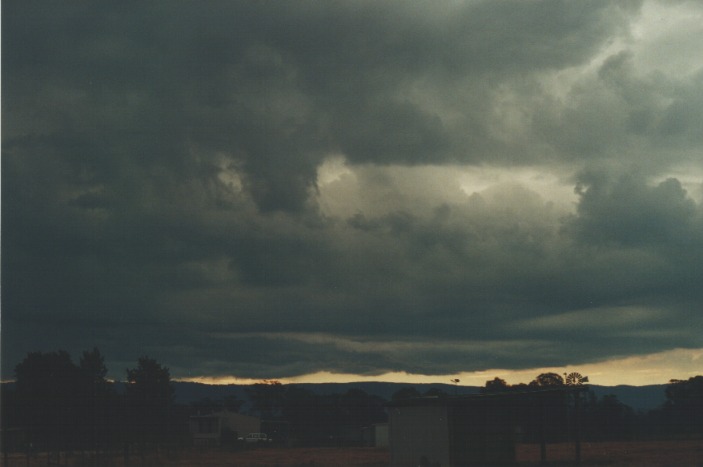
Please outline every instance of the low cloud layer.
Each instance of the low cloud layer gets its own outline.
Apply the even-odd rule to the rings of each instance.
[[[700,41],[703,7],[696,2],[482,2],[244,2],[69,5],[38,1],[3,4],[2,313],[2,366],[4,379],[29,350],[101,348],[114,378],[145,353],[168,365],[176,377],[217,376],[280,378],[325,371],[374,375],[395,371],[423,374],[448,374],[493,368],[523,369],[585,363],[683,348],[702,348],[703,180],[703,51]]]

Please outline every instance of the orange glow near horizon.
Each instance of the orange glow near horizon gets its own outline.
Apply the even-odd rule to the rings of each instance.
[[[598,363],[520,370],[494,369],[445,375],[425,375],[402,372],[390,372],[372,376],[330,372],[324,371],[287,378],[271,378],[284,384],[374,382],[389,382],[415,384],[432,383],[450,384],[452,379],[459,379],[462,386],[483,386],[486,382],[496,377],[506,380],[509,384],[528,383],[541,373],[550,372],[561,374],[577,371],[585,376],[589,377],[590,384],[609,386],[622,385],[640,386],[654,384],[666,384],[672,379],[686,379],[703,373],[703,349],[676,349],[649,355],[621,358]],[[184,381],[218,385],[239,384],[243,385],[259,383],[264,379],[239,378],[230,376],[220,377],[200,377],[178,378],[177,381]]]

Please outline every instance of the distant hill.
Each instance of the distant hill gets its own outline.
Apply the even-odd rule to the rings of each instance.
[[[400,389],[412,387],[422,394],[435,387],[449,394],[478,394],[481,387],[471,386],[457,386],[439,383],[427,384],[394,383],[382,382],[357,382],[355,383],[312,383],[296,384],[296,386],[306,389],[316,394],[325,395],[339,393],[344,393],[351,389],[359,389],[369,394],[378,396],[386,400],[390,400],[393,394]],[[598,398],[606,395],[615,395],[619,401],[636,410],[645,412],[659,407],[666,401],[665,390],[667,385],[633,386],[624,385],[610,386],[588,385]],[[223,399],[227,396],[233,396],[246,402],[241,410],[246,411],[250,406],[246,390],[250,385],[211,385],[200,383],[174,381],[173,383],[176,403],[187,404],[207,398],[217,401]],[[1,383],[2,389],[14,389],[14,382]],[[123,392],[124,383],[118,382],[113,385],[117,392]]]
[[[185,382],[179,382],[177,381],[172,383],[175,390],[175,399],[177,403],[187,404],[209,398],[215,401],[223,399],[228,396],[234,396],[238,399],[247,402],[243,408],[249,407],[249,399],[246,390],[250,385],[238,385],[234,384],[226,385],[210,385],[201,383]]]
[[[449,394],[455,394],[462,395],[479,393],[481,387],[471,386],[457,386],[439,383],[427,384],[394,383],[382,382],[357,382],[355,383],[311,383],[295,384],[295,386],[308,390],[316,394],[324,395],[344,393],[351,389],[359,389],[369,394],[378,396],[386,400],[390,400],[393,394],[400,389],[412,387],[422,394],[433,388],[439,389]],[[660,407],[666,401],[665,392],[666,385],[630,386],[623,385],[615,386],[608,386],[588,385],[599,399],[604,395],[615,395],[619,401],[638,411],[646,411]],[[248,396],[246,390],[250,385],[209,385],[200,383],[182,382],[174,382],[175,396],[177,402],[186,404],[200,400],[208,397],[213,400],[220,400],[227,396],[234,396],[246,402],[244,410],[249,406]]]
[[[659,385],[635,386],[622,385],[614,386],[605,386],[589,385],[589,388],[600,398],[605,395],[615,395],[619,401],[632,408],[637,411],[646,411],[660,407],[666,400],[665,392],[667,385],[663,384]]]
[[[481,388],[472,386],[457,386],[448,384],[438,383],[415,384],[403,383],[373,382],[357,382],[355,383],[314,383],[296,384],[296,386],[309,390],[314,393],[323,395],[328,394],[343,393],[351,389],[359,389],[364,391],[369,394],[375,395],[387,400],[390,400],[393,394],[401,389],[409,387],[415,388],[418,392],[422,394],[432,389],[438,389],[448,394],[454,395],[478,394]]]

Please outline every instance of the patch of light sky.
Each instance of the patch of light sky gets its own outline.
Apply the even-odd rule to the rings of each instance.
[[[241,177],[236,168],[235,159],[228,154],[219,151],[216,155],[216,165],[219,170],[218,174],[218,178],[224,185],[237,192],[241,192],[243,186]]]
[[[528,383],[540,374],[550,372],[561,374],[576,371],[588,377],[591,384],[608,386],[617,385],[634,385],[666,384],[672,379],[687,379],[700,373],[703,362],[703,348],[693,349],[678,348],[666,351],[644,355],[616,358],[604,361],[555,367],[533,368],[517,370],[503,369],[491,369],[442,375],[426,375],[403,372],[391,372],[375,375],[363,375],[323,371],[287,378],[280,378],[280,382],[288,384],[329,382],[334,383],[367,382],[390,382],[414,384],[427,383],[448,383],[453,379],[460,379],[462,385],[471,386],[483,386],[487,381],[497,377],[505,380],[510,384]],[[269,338],[281,338],[311,342],[332,343],[351,351],[366,352],[371,347],[378,350],[378,343],[361,342],[325,334],[303,333],[263,333],[258,337]],[[225,376],[221,377],[190,377],[182,380],[214,384],[254,384],[262,380]],[[485,346],[485,343],[449,342],[444,345],[451,347]],[[393,351],[406,346],[404,343],[387,342],[385,351]],[[211,337],[230,338],[242,337],[236,333],[216,333]],[[497,342],[490,344],[497,349],[505,345],[515,347],[523,344],[507,342]]]
[[[630,25],[629,34],[609,40],[600,52],[594,55],[589,62],[549,73],[542,77],[541,81],[552,97],[562,102],[566,101],[573,88],[589,76],[593,76],[608,58],[624,51],[630,51],[632,55],[632,62],[639,75],[647,75],[659,73],[679,80],[703,70],[703,57],[699,38],[703,36],[703,10],[697,2],[667,2],[649,1],[644,4],[640,13]]]
[[[687,379],[700,373],[703,362],[703,348],[697,349],[676,349],[647,355],[622,358],[599,362],[558,367],[524,369],[520,370],[492,369],[448,375],[421,375],[402,372],[391,372],[373,376],[337,373],[323,371],[290,378],[283,378],[278,381],[285,384],[334,382],[339,383],[364,382],[390,382],[414,384],[427,383],[440,383],[449,384],[452,379],[459,379],[462,386],[484,386],[486,382],[498,377],[510,384],[528,383],[540,374],[550,372],[561,374],[576,371],[589,378],[590,384],[607,386],[622,385],[636,386],[667,383],[672,379]],[[255,384],[262,380],[228,377],[194,377],[181,380],[213,384]]]
[[[644,4],[640,16],[631,26],[632,46],[635,56],[635,66],[641,71],[645,73],[658,71],[671,76],[682,77],[697,72],[703,68],[703,57],[700,38],[703,34],[703,11],[699,2],[671,2],[667,1],[657,2],[650,1]]]
[[[519,185],[540,195],[544,202],[550,202],[558,205],[563,209],[571,210],[577,200],[573,185],[558,173],[554,173],[535,167],[523,167],[509,168],[482,166],[416,166],[408,167],[394,166],[382,167],[352,166],[347,164],[343,156],[335,155],[328,158],[318,168],[317,182],[320,204],[325,214],[345,217],[360,212],[384,211],[384,200],[373,200],[373,206],[363,197],[369,194],[360,192],[364,190],[360,185],[370,170],[383,174],[383,178],[398,193],[407,199],[412,197],[415,207],[424,205],[431,209],[442,203],[461,203],[474,193],[480,194],[491,188],[512,185]],[[385,208],[392,209],[392,205]]]

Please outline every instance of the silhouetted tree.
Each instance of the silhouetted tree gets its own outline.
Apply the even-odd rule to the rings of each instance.
[[[29,434],[29,440],[37,449],[58,450],[71,448],[75,443],[76,419],[75,415],[78,401],[77,387],[79,371],[66,351],[60,350],[53,352],[31,352],[15,368],[17,398],[21,410],[24,414],[22,424]]]
[[[97,390],[107,385],[107,381],[105,379],[108,371],[105,363],[104,358],[98,349],[94,346],[93,350],[83,352],[79,362],[79,368],[82,378],[91,384]]]
[[[506,392],[511,389],[506,381],[496,376],[494,379],[486,382],[485,387],[481,388],[480,391],[482,393],[495,393]]]
[[[168,368],[164,367],[153,359],[145,356],[138,359],[138,366],[133,369],[126,369],[127,383],[125,393],[127,403],[130,413],[135,435],[139,441],[155,442],[162,441],[169,433],[169,424],[173,400],[173,389],[170,383],[170,372]]]
[[[703,376],[695,376],[685,380],[671,380],[665,391],[667,400],[663,408],[664,416],[664,420],[670,432],[703,433]]]
[[[530,386],[537,387],[551,387],[562,386],[565,384],[564,379],[560,374],[554,373],[548,372],[550,373],[543,373],[537,376],[530,384]]]
[[[92,350],[83,352],[78,365],[77,395],[80,399],[80,403],[76,417],[79,423],[78,432],[80,439],[80,444],[85,447],[90,446],[97,453],[108,443],[111,433],[110,407],[112,400],[112,396],[109,385],[105,378],[107,374],[107,369],[103,356],[96,347]],[[100,461],[96,457],[96,462]]]

